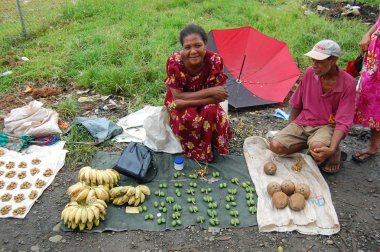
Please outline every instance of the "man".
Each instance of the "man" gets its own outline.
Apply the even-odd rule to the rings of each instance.
[[[305,54],[307,56],[311,58],[312,64],[305,72],[295,92],[289,102],[292,108],[289,120],[290,124],[274,136],[270,144],[270,148],[275,154],[284,155],[296,152],[308,147],[311,155],[322,170],[328,173],[334,173],[338,172],[340,167],[341,153],[339,146],[340,142],[347,135],[352,123],[354,115],[355,95],[355,90],[356,84],[355,79],[336,65],[341,52],[339,45],[335,42],[331,40],[322,40],[315,45],[312,50]]]

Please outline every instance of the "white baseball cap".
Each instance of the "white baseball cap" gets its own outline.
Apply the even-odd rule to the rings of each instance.
[[[324,40],[320,41],[314,46],[312,50],[305,54],[307,56],[313,59],[319,60],[323,60],[329,58],[327,57],[334,56],[339,57],[341,53],[341,51],[340,47],[335,41],[329,40]]]

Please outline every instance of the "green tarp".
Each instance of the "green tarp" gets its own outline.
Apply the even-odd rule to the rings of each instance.
[[[114,206],[111,202],[108,205],[107,212],[105,221],[101,221],[99,226],[94,228],[91,232],[115,231],[136,230],[158,231],[180,229],[193,225],[200,225],[207,230],[210,226],[209,221],[210,217],[207,215],[208,203],[204,202],[203,197],[209,195],[219,204],[216,210],[220,224],[215,227],[222,228],[233,228],[230,224],[231,219],[230,210],[239,210],[239,214],[238,218],[240,223],[237,227],[245,227],[257,225],[256,214],[252,214],[248,211],[248,207],[246,201],[246,192],[241,185],[244,181],[249,181],[253,188],[253,185],[245,161],[244,157],[231,155],[227,156],[216,156],[215,161],[209,164],[209,172],[207,176],[203,178],[192,179],[187,176],[196,173],[200,168],[199,164],[191,160],[185,159],[185,168],[181,171],[182,175],[178,178],[174,178],[174,158],[180,155],[174,155],[163,153],[155,153],[154,158],[154,164],[158,170],[156,178],[151,182],[147,184],[151,191],[151,195],[147,197],[143,205],[147,206],[147,212],[136,214],[129,214],[125,213],[125,207]],[[110,168],[115,165],[121,153],[115,153],[97,152],[93,159],[92,164],[92,168]],[[182,207],[180,219],[183,225],[172,227],[172,206],[179,203]],[[227,190],[237,188],[236,201],[236,207],[232,207],[229,211],[225,207],[226,203]],[[154,202],[165,202],[166,196],[172,196],[176,202],[171,204],[165,203],[167,209],[167,213],[160,212],[159,209],[154,207]],[[123,175],[119,185],[138,185],[134,180]],[[184,187],[180,188],[182,196],[178,197],[175,193],[174,182],[181,182]],[[191,182],[196,182],[198,186],[195,188],[195,195],[187,194],[186,192]],[[166,223],[161,225],[157,224],[157,213],[161,213],[161,217],[166,218]],[[190,213],[189,208],[192,205],[196,205],[200,211],[196,213]],[[212,192],[208,194],[201,193],[201,187],[208,188],[212,188]],[[196,223],[197,216],[205,216],[205,222],[201,224]],[[154,195],[157,190],[165,191],[165,197],[159,197]],[[144,220],[145,214],[154,214],[154,220]],[[239,179],[240,185],[232,184],[231,179],[235,177]],[[219,183],[227,182],[228,188],[219,189]],[[188,197],[194,197],[196,200],[195,204],[186,202]],[[168,187],[165,189],[158,188],[161,183],[166,183]],[[220,172],[220,176],[215,178],[211,174],[216,171]],[[66,231],[70,230],[62,224],[62,230]],[[257,197],[254,192],[254,201],[257,202]]]

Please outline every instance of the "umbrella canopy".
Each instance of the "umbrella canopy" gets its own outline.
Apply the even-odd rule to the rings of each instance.
[[[237,108],[282,102],[300,75],[300,72],[289,51],[288,47],[285,43],[265,35],[250,27],[244,27],[240,28],[219,30],[212,30],[208,35],[208,41],[207,45],[209,49],[218,53],[223,57],[225,67],[225,71],[229,77],[227,82],[227,86],[230,96],[228,101],[231,106]]]

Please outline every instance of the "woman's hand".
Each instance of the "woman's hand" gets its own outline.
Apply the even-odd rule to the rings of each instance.
[[[209,88],[210,92],[210,94],[213,98],[217,100],[218,103],[221,102],[225,101],[228,98],[229,94],[227,88],[224,86],[217,86],[215,87]]]
[[[364,35],[363,35],[362,39],[359,43],[359,45],[360,49],[363,54],[368,51],[368,47],[370,43],[370,41],[371,39],[369,34],[368,33]]]

